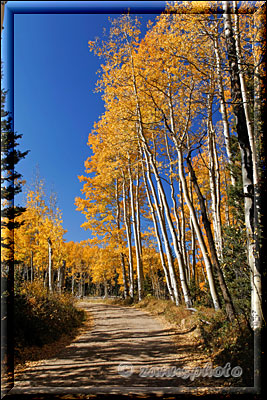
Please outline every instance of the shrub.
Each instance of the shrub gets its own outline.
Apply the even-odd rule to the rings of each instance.
[[[74,300],[70,295],[64,294],[60,295],[55,293],[49,293],[43,287],[42,283],[38,282],[26,283],[22,284],[19,290],[15,292],[14,301],[14,331],[15,347],[20,347],[36,345],[41,346],[45,344],[50,343],[60,338],[63,333],[71,333],[73,329],[79,326],[84,319],[84,312],[75,308],[74,304]]]
[[[228,321],[222,310],[218,311],[211,316],[206,314],[204,309],[197,313],[197,317],[200,321],[199,325],[202,339],[203,339],[203,350],[210,354],[218,365],[225,365],[228,361],[234,366],[239,366],[242,368],[243,372],[241,379],[243,385],[249,386],[249,385],[253,384],[253,365],[254,359],[253,338],[253,334],[249,328],[244,317],[239,316],[239,321],[231,322]],[[209,322],[209,324],[201,323],[201,319]]]

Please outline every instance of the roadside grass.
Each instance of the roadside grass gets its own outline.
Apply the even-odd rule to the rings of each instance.
[[[50,357],[71,342],[78,333],[80,328],[86,323],[86,315],[84,311],[79,309],[75,306],[75,300],[71,295],[67,294],[49,293],[39,281],[31,283],[23,283],[16,291],[14,297],[14,340],[15,346],[14,350],[15,366],[23,364],[27,361],[32,361]]]

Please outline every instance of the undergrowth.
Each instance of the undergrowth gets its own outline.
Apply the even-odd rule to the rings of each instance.
[[[74,304],[74,298],[68,294],[49,293],[39,281],[31,283],[23,283],[16,291],[14,297],[14,327],[15,355],[21,351],[24,347],[37,346],[42,346],[46,344],[51,343],[57,340],[64,334],[71,334],[73,330],[80,327],[85,318],[85,312],[77,309]]]
[[[197,312],[199,320],[203,318],[209,323],[199,323],[201,337],[203,340],[203,351],[207,352],[212,358],[217,365],[224,365],[229,362],[233,366],[238,366],[242,368],[243,372],[239,383],[245,386],[253,386],[254,364],[254,337],[252,332],[249,328],[245,319],[242,315],[238,315],[238,320],[231,322],[228,321],[223,311],[217,311],[211,315],[209,315],[203,310]]]

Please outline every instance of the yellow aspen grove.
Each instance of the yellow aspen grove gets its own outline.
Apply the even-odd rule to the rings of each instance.
[[[53,291],[55,273],[62,265],[64,258],[64,254],[63,245],[64,241],[63,236],[66,231],[61,224],[63,224],[61,212],[56,206],[52,210],[51,206],[46,204],[45,197],[44,183],[42,179],[34,189],[28,191],[26,205],[26,210],[23,216],[18,217],[18,221],[24,221],[15,234],[15,243],[14,254],[18,263],[16,271],[26,279],[31,281],[40,280],[44,281],[44,286],[48,286],[50,291]]]
[[[88,142],[93,154],[85,163],[86,176],[79,178],[84,181],[83,194],[85,198],[76,198],[77,209],[83,212],[86,218],[84,225],[96,238],[94,244],[101,237],[107,247],[116,238],[120,259],[124,296],[134,297],[135,276],[139,301],[146,294],[145,283],[148,275],[145,265],[146,243],[142,240],[145,220],[154,234],[158,257],[168,296],[178,305],[181,299],[188,308],[193,306],[196,296],[190,292],[196,290],[195,285],[206,285],[213,306],[216,310],[222,307],[231,321],[236,318],[235,306],[239,307],[239,301],[236,297],[230,277],[229,258],[231,243],[230,231],[234,229],[234,220],[247,219],[247,210],[241,215],[238,198],[240,198],[240,160],[236,151],[238,136],[233,118],[237,113],[231,97],[233,76],[226,65],[229,54],[229,41],[225,32],[230,22],[220,14],[213,14],[219,6],[218,2],[172,2],[167,8],[165,13],[157,17],[154,23],[148,24],[146,34],[140,39],[140,22],[125,15],[112,21],[109,38],[105,41],[97,40],[88,42],[91,51],[104,60],[97,85],[97,91],[101,92],[105,107],[105,111],[89,136]],[[237,41],[236,56],[239,61],[239,73],[243,79],[250,79],[252,23],[248,17],[245,23],[237,13],[232,38]],[[249,101],[244,82],[242,96]],[[247,45],[249,51],[245,53],[241,47]],[[252,121],[248,117],[247,126],[252,127]],[[246,107],[245,115],[252,115]],[[247,277],[244,272],[243,278],[247,285]]]
[[[41,70],[44,83],[48,77],[56,95],[62,95],[51,115],[41,105],[51,105],[46,96],[46,85],[40,85],[44,96],[39,96],[38,110],[25,119],[23,113],[16,111],[18,129],[29,130],[39,147],[42,170],[47,163],[48,182],[54,179],[59,183],[62,212],[53,189],[48,193],[37,171],[33,184],[24,187],[24,207],[11,205],[11,191],[20,193],[20,174],[15,173],[17,181],[11,182],[10,159],[27,153],[14,152],[8,145],[7,129],[0,142],[9,148],[3,162],[7,184],[3,189],[3,239],[7,239],[1,255],[4,284],[1,287],[10,309],[14,302],[16,385],[10,393],[34,393],[41,388],[43,393],[72,386],[75,390],[85,381],[85,392],[98,391],[102,384],[118,394],[125,385],[132,392],[182,393],[252,393],[258,395],[261,350],[259,344],[264,327],[262,310],[262,258],[264,247],[261,189],[265,195],[264,113],[266,65],[263,63],[266,49],[265,1],[172,1],[151,6],[160,7],[163,13],[135,17],[135,1],[127,13],[108,17],[84,9],[92,10],[90,2],[77,2],[70,34],[66,35],[67,21],[52,14],[49,32],[53,35],[53,47],[39,31],[44,19],[25,24],[27,15],[16,24],[16,33],[25,28],[25,40],[16,34],[16,60],[23,56],[15,68],[16,106],[21,103],[26,111],[33,89],[21,96],[21,80],[25,72],[31,70],[33,84],[38,68],[33,68],[30,47],[23,47],[29,38],[37,55],[39,47],[45,57],[38,57],[36,66],[45,58],[52,67]],[[76,60],[70,67],[76,79],[66,87],[66,74],[60,72],[69,71],[64,51],[68,51]],[[12,333],[13,325],[3,314],[2,325]],[[9,113],[1,109],[5,128],[8,126]],[[76,107],[69,108],[66,100],[71,98]],[[88,78],[95,97],[88,93]],[[71,188],[80,185],[74,196]],[[12,348],[12,334],[7,349]],[[31,105],[35,111],[35,95]],[[12,4],[7,7],[11,16]],[[85,34],[88,48],[84,47]]]

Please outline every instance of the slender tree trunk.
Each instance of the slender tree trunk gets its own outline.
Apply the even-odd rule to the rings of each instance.
[[[79,296],[82,297],[83,293],[83,273],[80,273],[79,289]]]
[[[190,279],[190,270],[189,259],[186,248],[186,225],[184,209],[184,199],[182,190],[180,188],[180,179],[178,179],[179,188],[180,194],[180,206],[181,226],[181,249],[183,256],[185,268],[187,279],[187,284],[189,283]]]
[[[261,304],[259,304],[261,295],[261,280],[259,272],[260,265],[258,257],[254,255],[259,254],[259,237],[258,233],[259,207],[259,190],[258,186],[259,182],[257,154],[257,144],[252,120],[250,116],[249,107],[249,99],[247,91],[245,77],[243,69],[243,63],[240,39],[239,16],[237,6],[237,2],[233,1],[234,22],[233,27],[234,39],[235,37],[236,54],[240,84],[240,89],[243,103],[243,107],[246,121],[247,130],[251,152],[253,176],[254,203],[253,228],[253,233],[251,236],[253,243],[249,245],[255,247],[249,251],[254,254],[253,269],[251,272],[251,283],[252,289],[251,293],[252,315],[253,320],[255,315],[257,320],[258,309],[261,309]],[[255,54],[258,51],[253,47],[254,61],[254,107],[257,106],[260,97],[257,92],[259,86],[257,81],[259,76],[259,72]],[[255,126],[256,127],[259,121],[259,115],[254,112]],[[257,327],[257,321],[254,326]],[[256,309],[256,313],[254,312],[254,308]]]
[[[130,59],[132,71],[132,77],[133,89],[136,103],[137,115],[139,126],[138,132],[143,145],[145,149],[145,154],[147,154],[149,158],[149,162],[151,165],[157,184],[158,191],[160,196],[163,203],[164,209],[172,238],[174,243],[174,247],[176,255],[178,261],[179,269],[181,284],[185,301],[187,307],[191,307],[191,300],[190,295],[185,278],[181,255],[178,248],[177,242],[177,238],[175,230],[172,222],[166,197],[156,166],[154,162],[152,153],[149,149],[144,133],[142,118],[138,93],[137,88],[134,63],[132,51],[132,47],[129,46]],[[173,279],[176,280],[174,275]],[[178,296],[178,290],[177,293]]]
[[[141,233],[140,214],[140,209],[139,192],[140,188],[139,175],[139,167],[137,167],[136,185],[135,196],[135,200],[136,218],[137,238],[138,240],[139,251],[141,259],[141,264],[142,262],[142,246]],[[142,270],[143,272],[143,268],[142,266]]]
[[[207,283],[207,279],[204,268],[202,261],[201,263],[202,272],[204,279],[205,283]]]
[[[141,113],[137,91],[136,82],[135,83],[134,69],[133,72],[133,84],[136,101],[137,111],[137,115],[139,123],[139,130],[140,138],[144,148],[146,160],[149,165],[150,163],[152,168],[156,179],[159,196],[163,202],[164,207],[168,223],[171,230],[172,237],[176,240],[173,224],[171,219],[167,202],[165,194],[159,176],[157,169],[153,160],[153,156],[147,144],[143,131],[143,126]],[[178,302],[178,294],[176,278],[174,269],[170,271],[170,275],[176,299],[176,302]],[[188,292],[185,292],[185,303],[191,306],[188,295],[187,297]],[[181,286],[184,287],[184,279]],[[181,262],[179,258],[177,263]],[[162,220],[162,215],[161,218]],[[177,251],[177,246],[176,249]]]
[[[251,325],[253,330],[260,329],[262,324],[261,293],[261,276],[257,259],[257,246],[255,242],[254,228],[255,220],[254,187],[253,164],[253,146],[251,149],[251,139],[247,128],[247,124],[242,95],[242,89],[240,79],[240,73],[238,63],[238,56],[233,31],[229,5],[229,1],[223,1],[223,6],[224,12],[223,16],[224,20],[224,27],[229,66],[230,66],[231,92],[232,92],[233,110],[235,116],[235,120],[237,133],[241,156],[241,163],[243,187],[244,199],[245,221],[247,238],[247,247],[248,261],[251,272]]]
[[[150,166],[149,159],[146,148],[144,148],[144,155],[146,162],[147,172],[147,176],[156,209],[161,230],[165,247],[166,254],[168,263],[169,273],[171,286],[171,290],[173,293],[176,305],[179,305],[179,297],[177,281],[174,268],[170,245],[162,212],[160,208],[159,201],[158,201],[155,189],[154,184],[151,177],[151,171]]]
[[[219,259],[222,260],[222,231],[221,226],[220,203],[220,193],[219,189],[220,181],[220,175],[218,169],[218,165],[216,145],[214,140],[215,134],[212,121],[212,109],[213,95],[212,93],[213,89],[211,89],[211,93],[208,96],[208,105],[207,110],[208,114],[207,119],[208,144],[209,164],[209,177],[211,194],[212,208],[213,225],[216,249]]]
[[[59,266],[57,273],[58,273],[57,278],[57,283],[58,291],[61,295],[64,284],[65,266],[66,262],[63,259],[62,266]]]
[[[174,123],[171,118],[171,126],[168,125],[167,120],[165,115],[163,115],[166,127],[169,131],[174,142],[178,157],[179,175],[183,191],[188,208],[190,213],[190,217],[192,221],[198,240],[203,257],[205,263],[210,290],[211,295],[215,309],[219,309],[220,305],[214,280],[212,267],[205,243],[199,223],[197,218],[196,211],[190,197],[185,175],[183,161],[183,155],[181,146],[176,135]],[[179,140],[181,142],[188,132],[189,125],[191,116],[191,108],[193,88],[192,86],[191,90],[187,114],[187,120],[184,127],[184,130]],[[169,95],[169,107],[172,111],[171,97]]]
[[[215,309],[219,309],[220,305],[214,280],[212,268],[207,249],[204,240],[202,232],[198,222],[195,210],[192,202],[191,202],[185,177],[184,173],[183,158],[181,149],[178,145],[177,147],[179,166],[179,172],[183,190],[186,202],[190,212],[190,216],[195,230],[203,257],[204,262],[206,267],[207,274],[210,290],[214,306]]]
[[[181,243],[179,249],[177,237],[171,218],[169,211],[165,209],[166,214],[174,245],[175,252],[178,262],[180,278],[183,293],[187,307],[192,307],[192,302],[187,282],[185,270],[185,265],[182,251],[182,247]],[[177,206],[175,197],[172,177],[172,173],[173,173],[171,164],[172,160],[171,159],[167,137],[165,136],[166,147],[170,165],[170,176],[171,196],[173,204],[173,208],[176,221],[178,227],[180,227],[180,224],[177,212]],[[165,207],[168,207],[168,202],[167,204],[166,198],[163,198],[163,203]],[[180,243],[181,241],[181,233],[180,236]],[[162,194],[162,191],[159,192]]]
[[[65,286],[65,276],[66,266],[66,262],[67,261],[63,260],[61,271],[61,283],[60,288],[61,286],[61,293],[64,290]]]
[[[57,289],[60,294],[61,292],[61,268],[59,265],[57,272]]]
[[[129,289],[127,279],[126,269],[125,264],[125,256],[121,251],[120,256],[121,260],[122,272],[124,288],[124,297],[126,300],[129,296]]]
[[[218,38],[218,27],[214,37],[214,46],[216,62],[216,71],[218,88],[219,92],[220,112],[222,116],[223,130],[225,145],[228,161],[230,172],[231,183],[234,187],[236,184],[235,178],[232,170],[233,162],[233,157],[230,144],[230,132],[227,112],[224,91],[222,77],[221,58],[219,45]]]
[[[126,191],[125,184],[126,186],[126,181],[124,173],[123,174],[123,182],[122,186],[123,192],[123,201],[124,221],[125,227],[127,240],[128,244],[128,250],[129,258],[128,256],[129,266],[129,270],[130,290],[130,297],[133,298],[134,296],[134,283],[133,262],[132,249],[131,234],[131,230],[129,222],[127,209],[126,196]]]
[[[257,170],[258,161],[265,159],[265,154],[266,150],[263,137],[266,133],[266,125],[264,122],[264,112],[266,108],[266,87],[264,84],[266,77],[266,27],[264,20],[266,13],[266,3],[254,14],[255,34],[254,39],[256,46],[253,44],[254,66],[254,121],[253,132],[255,147],[255,164],[253,160],[254,169],[259,173],[254,177],[254,225],[255,261],[255,266],[251,274],[251,285],[254,289],[251,293],[258,293],[252,300],[252,315],[257,315],[261,306],[261,278],[260,271],[265,263],[261,263],[261,260],[264,260],[264,240],[261,235],[262,227],[264,226],[262,209],[264,208],[264,204],[263,199],[266,192],[266,179],[264,179],[264,168]],[[255,329],[261,326],[261,321],[255,322]],[[258,362],[261,363],[261,355],[258,354]],[[262,62],[261,56],[265,61]],[[256,312],[254,312],[254,307]]]
[[[144,152],[147,165],[151,162],[152,158],[151,152],[149,152],[148,148],[143,132],[143,127],[140,107],[137,89],[136,82],[135,71],[132,53],[132,46],[128,43],[129,47],[129,51],[132,71],[132,81],[135,98],[136,102],[137,114],[139,126],[139,132],[136,133],[141,135],[141,141],[145,151]],[[169,257],[168,261],[171,268],[169,271],[175,298],[176,304],[179,304],[179,299],[177,283],[174,268],[172,268],[173,264],[169,251],[167,251],[167,257]],[[165,246],[169,246],[169,243],[167,237],[164,232],[165,228],[164,224],[162,224],[162,215],[159,219],[161,226],[162,232],[165,237]],[[155,172],[154,166],[152,166],[154,174]],[[157,212],[161,213],[160,212],[159,208],[157,208]],[[149,155],[149,161],[148,158],[148,153]]]
[[[165,114],[161,111],[163,114],[164,120],[167,128],[170,132],[176,148],[178,156],[179,174],[186,202],[190,212],[190,216],[197,236],[202,253],[206,268],[210,290],[211,295],[215,309],[219,309],[220,305],[214,280],[212,266],[210,260],[204,240],[197,218],[196,212],[192,202],[191,202],[184,172],[183,157],[181,147],[178,142],[174,128],[174,124],[171,124],[172,128],[168,125],[167,120]],[[182,141],[186,134],[188,129],[191,113],[192,89],[191,90],[191,96],[189,104],[187,119],[184,130],[179,140]]]
[[[195,232],[193,223],[191,218],[190,216],[189,226],[190,224],[191,240],[191,280],[195,282],[196,282],[196,247]],[[193,202],[193,190],[192,185],[191,174],[189,170],[189,197],[191,202]],[[182,191],[181,188],[180,191]]]
[[[186,305],[191,308],[191,301],[188,289],[186,285],[185,276],[183,275],[182,264],[181,254],[179,251],[177,244],[177,239],[170,213],[165,193],[163,189],[161,181],[154,161],[153,156],[148,146],[143,133],[143,127],[139,103],[137,97],[138,120],[139,119],[140,128],[139,130],[142,143],[144,147],[145,152],[145,156],[147,163],[151,165],[156,180],[159,197],[163,204],[164,210],[169,227],[174,244],[176,254],[178,261],[181,283],[185,300]],[[178,302],[178,296],[177,283],[174,269],[170,271],[170,275],[172,282],[174,293],[176,292],[175,296]],[[160,219],[162,221],[162,214]]]
[[[107,298],[108,298],[108,284],[106,278],[104,281],[104,297]]]
[[[237,7],[237,1],[233,1],[234,21],[233,29],[235,38],[236,51],[237,61],[239,69],[238,70],[240,82],[241,93],[246,122],[247,129],[252,156],[252,160],[253,176],[254,185],[258,185],[257,155],[254,136],[252,119],[251,121],[249,110],[249,102],[246,85],[245,78],[243,70],[243,64],[241,47],[240,40],[239,17]]]
[[[75,283],[74,274],[72,274],[72,295],[74,295],[74,285]]]
[[[165,261],[163,248],[160,236],[160,234],[156,217],[154,207],[152,203],[149,187],[148,186],[147,177],[145,173],[143,162],[142,163],[143,180],[145,185],[147,196],[148,201],[154,226],[160,257],[161,261],[161,263],[165,276],[167,288],[172,301],[175,301],[173,290],[172,286],[171,286],[169,273]]]
[[[118,191],[118,180],[116,180],[116,215],[118,234],[118,242],[121,247],[122,243],[120,232],[119,234],[120,228],[120,207]],[[123,252],[120,252],[121,265],[122,271],[123,280],[124,288],[124,295],[125,299],[128,298],[129,294],[129,292],[127,278],[125,266],[125,261]]]
[[[33,251],[31,251],[31,282],[33,282],[34,278],[34,272],[33,257]]]
[[[190,281],[196,282],[195,281],[196,261],[196,244],[194,227],[192,221],[190,217],[190,222],[191,240],[191,258],[192,256],[191,263],[191,277]]]
[[[52,284],[52,243],[50,238],[47,239],[48,243],[48,288],[51,293],[53,289]]]
[[[210,251],[213,263],[216,269],[217,274],[220,286],[224,300],[227,314],[229,320],[232,321],[235,319],[235,312],[232,300],[225,281],[223,274],[221,270],[219,261],[217,255],[211,229],[210,222],[207,215],[206,208],[203,196],[200,190],[194,170],[193,170],[190,158],[188,156],[187,161],[188,167],[190,171],[192,179],[198,198],[200,206],[201,211],[202,219],[207,237]]]
[[[136,214],[134,204],[133,182],[131,169],[129,164],[128,169],[130,183],[129,188],[130,186],[130,198],[131,208],[132,222],[134,237],[136,254],[137,272],[138,294],[139,301],[141,301],[143,297],[144,291],[143,273],[142,262],[140,252],[140,245],[138,239],[137,225],[136,218]]]
[[[186,273],[188,265],[187,255],[185,241],[185,223],[184,212],[183,195],[180,189],[180,182],[178,177],[178,182],[180,194],[180,203],[181,225],[180,223],[177,211],[177,207],[176,200],[174,193],[174,189],[172,179],[173,172],[171,156],[170,155],[168,140],[167,134],[165,131],[165,139],[166,147],[170,165],[170,172],[171,192],[171,196],[173,201],[174,213],[178,231],[178,236],[180,244],[180,250],[182,258],[181,273],[185,276],[186,287],[188,284],[188,277]],[[175,131],[175,121],[174,116],[172,98],[171,83],[170,81],[168,91],[168,103],[169,109],[170,127],[173,133]],[[188,287],[184,289],[189,293]]]

